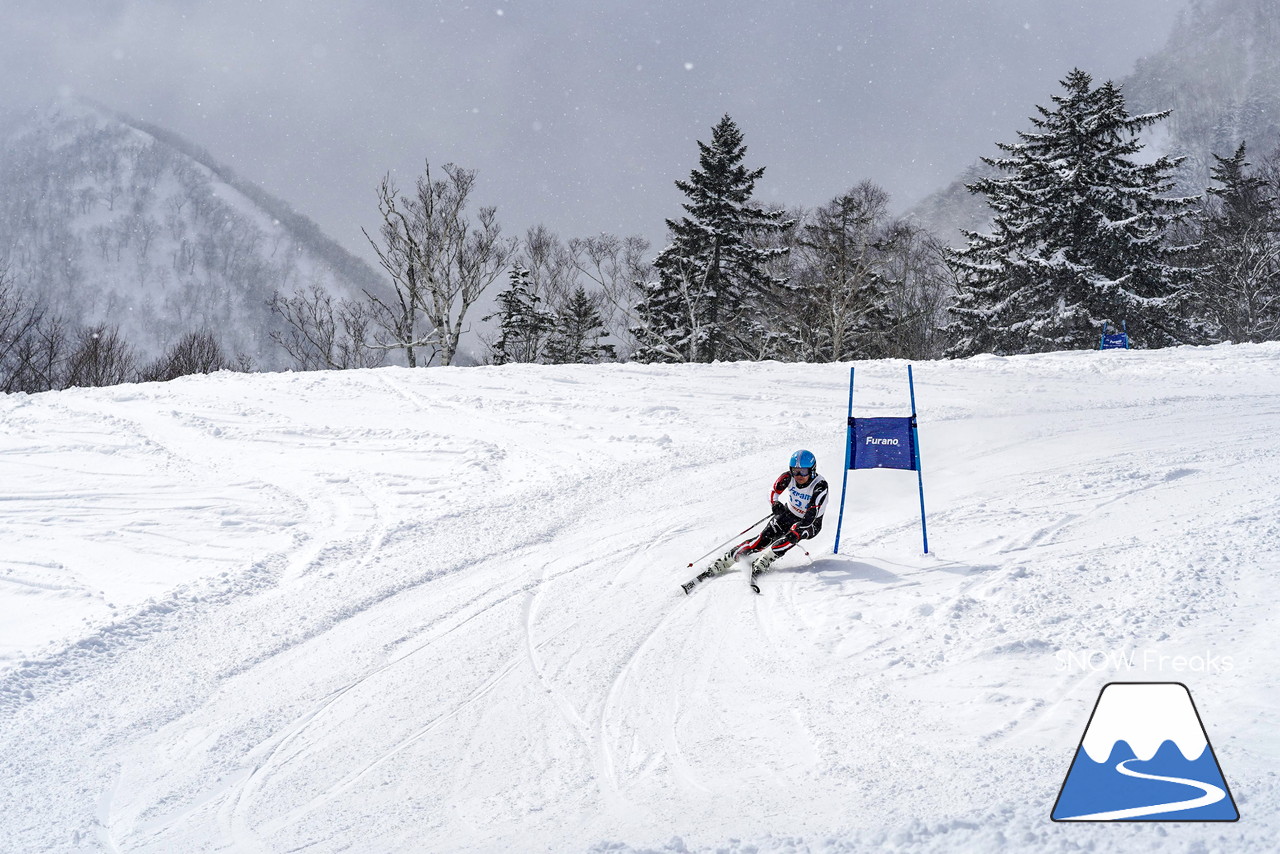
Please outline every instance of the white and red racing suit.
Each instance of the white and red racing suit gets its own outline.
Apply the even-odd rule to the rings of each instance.
[[[769,548],[779,557],[803,539],[810,539],[820,532],[829,488],[826,479],[815,472],[804,486],[798,485],[788,470],[775,480],[769,500],[775,512],[759,536],[741,543],[733,552],[735,560]]]

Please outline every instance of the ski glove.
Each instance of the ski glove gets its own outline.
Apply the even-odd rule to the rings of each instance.
[[[797,544],[800,538],[794,528],[770,544],[770,549],[776,554],[789,548]]]
[[[789,514],[789,510],[787,509],[786,505],[779,501],[774,501],[771,506],[771,511],[774,516],[781,516],[785,514]]]

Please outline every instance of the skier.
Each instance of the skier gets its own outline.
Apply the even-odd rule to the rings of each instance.
[[[801,540],[814,538],[820,531],[828,490],[827,481],[816,470],[816,458],[809,450],[798,450],[790,458],[788,470],[775,480],[770,496],[773,514],[759,536],[741,543],[713,563],[709,575],[726,571],[736,562],[762,552],[751,564],[752,586],[755,587],[755,579]]]

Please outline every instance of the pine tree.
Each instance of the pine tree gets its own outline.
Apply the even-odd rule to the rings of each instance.
[[[601,345],[600,340],[606,333],[597,302],[588,295],[584,287],[579,286],[569,298],[555,320],[545,351],[547,361],[552,364],[591,363],[616,358],[615,348],[611,345]]]
[[[765,169],[748,170],[742,163],[746,153],[742,132],[727,114],[712,130],[711,144],[699,143],[700,161],[688,180],[675,183],[688,199],[683,206],[688,215],[676,220],[667,220],[672,242],[654,259],[659,281],[643,284],[636,312],[640,324],[633,330],[640,344],[634,357],[641,361],[679,361],[700,362],[739,358],[750,349],[742,344],[746,338],[762,334],[763,326],[752,317],[761,291],[781,285],[762,270],[769,256],[785,250],[758,248],[751,240],[753,235],[785,228],[782,211],[769,211],[752,201],[753,188]]]
[[[1123,321],[1139,346],[1165,346],[1185,340],[1190,333],[1182,316],[1191,269],[1176,263],[1185,250],[1170,247],[1169,235],[1174,226],[1189,215],[1194,199],[1168,198],[1178,160],[1164,157],[1143,164],[1134,159],[1143,150],[1138,134],[1168,116],[1168,112],[1129,116],[1120,90],[1110,82],[1093,89],[1091,76],[1076,68],[1061,82],[1067,94],[1053,96],[1054,108],[1037,107],[1034,132],[1020,132],[1017,144],[997,144],[1008,156],[983,160],[1006,174],[978,179],[968,189],[986,195],[994,214],[992,233],[965,232],[969,245],[950,256],[961,286],[953,312],[951,356],[987,352],[1010,354],[1093,347],[1105,322],[1118,329]]]
[[[543,345],[553,322],[553,317],[539,307],[540,299],[533,291],[529,270],[521,265],[517,265],[511,269],[508,288],[497,297],[499,310],[483,319],[487,321],[497,317],[499,322],[499,338],[491,346],[491,359],[493,364],[522,363],[537,362],[542,354]]]
[[[807,360],[812,337],[803,290],[808,272],[802,244],[804,235],[798,225],[806,219],[807,213],[802,206],[783,210],[783,229],[759,231],[751,236],[752,245],[767,252],[767,256],[761,270],[764,274],[761,285],[751,300],[750,311],[750,334],[735,336],[735,343],[740,351],[738,358],[756,361],[768,359],[784,361]]]
[[[1280,208],[1267,180],[1249,171],[1245,143],[1241,143],[1230,159],[1216,155],[1211,178],[1221,186],[1207,188],[1207,201],[1200,216],[1201,244],[1198,256],[1202,268],[1194,287],[1197,312],[1204,318],[1208,341],[1262,341],[1280,338]]]

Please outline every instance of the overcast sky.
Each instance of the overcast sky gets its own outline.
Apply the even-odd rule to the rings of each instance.
[[[334,239],[367,258],[360,227],[377,228],[376,183],[388,171],[409,187],[427,159],[479,169],[477,201],[498,206],[500,220],[511,234],[541,221],[565,237],[608,231],[664,240],[664,218],[680,215],[681,196],[672,184],[696,166],[696,143],[726,111],[740,124],[748,146],[748,165],[767,167],[756,192],[765,200],[810,206],[822,203],[866,177],[883,184],[900,210],[950,181],[996,141],[1009,141],[1074,65],[1101,79],[1122,77],[1164,42],[1185,0],[878,0],[867,2],[752,0],[560,0],[466,3],[360,0],[1,0],[0,108],[49,103],[61,93],[79,94],[184,135],[318,222]]]

